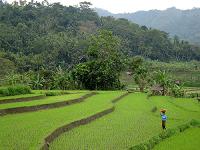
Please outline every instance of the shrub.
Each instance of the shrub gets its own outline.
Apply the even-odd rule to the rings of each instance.
[[[174,135],[176,131],[174,130],[176,129],[169,129],[167,130],[159,135],[159,136],[162,140],[168,138],[173,135]]]
[[[192,119],[194,120],[191,120],[190,125],[193,126],[200,126],[200,122],[196,120]]]
[[[154,112],[155,112],[159,109],[155,106],[154,106],[151,111]]]
[[[161,139],[159,136],[156,136],[152,138],[153,140],[155,145],[159,143],[160,143]]]
[[[11,96],[23,94],[30,94],[31,92],[31,90],[29,86],[19,85],[15,86],[4,87],[0,88],[0,94],[3,96]]]
[[[61,92],[57,91],[49,91],[44,93],[46,94],[44,95],[49,96],[57,96],[65,94],[70,94],[68,92],[64,92],[60,91]]]
[[[0,92],[1,96],[5,96],[9,95],[9,93],[8,88],[0,88]]]
[[[45,95],[48,96],[56,96],[61,95],[61,92],[57,92],[49,91],[50,92],[46,92]]]
[[[186,124],[182,125],[178,127],[180,132],[182,132],[189,128],[191,126],[189,124]]]
[[[199,96],[200,94],[198,93],[187,93],[186,96],[188,98],[195,98]]]

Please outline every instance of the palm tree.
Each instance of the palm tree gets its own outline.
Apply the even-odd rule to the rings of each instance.
[[[41,77],[39,73],[35,76],[35,77],[32,82],[32,87],[35,89],[41,89],[42,88],[45,81],[46,80],[42,77]]]
[[[156,84],[158,84],[162,87],[163,91],[162,89],[162,95],[166,95],[166,92],[167,94],[169,87],[170,89],[171,81],[166,71],[162,71],[160,70],[156,72],[155,71],[155,76],[154,77]]]
[[[139,87],[141,92],[143,92],[145,87],[147,86],[148,80],[148,72],[146,67],[145,67],[139,66],[141,67],[138,67],[135,71],[133,76],[136,83],[136,85],[137,83]]]

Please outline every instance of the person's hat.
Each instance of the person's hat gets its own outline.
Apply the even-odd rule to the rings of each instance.
[[[166,109],[162,109],[159,111],[165,113],[166,111]]]

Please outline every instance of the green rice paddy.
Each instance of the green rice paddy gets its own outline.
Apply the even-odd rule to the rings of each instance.
[[[88,93],[79,93],[77,94],[69,94],[58,96],[54,96],[46,97],[45,99],[30,101],[24,102],[10,103],[6,104],[2,104],[0,105],[0,109],[13,108],[17,107],[32,106],[46,104],[54,103],[58,102],[71,100],[73,99],[80,98],[80,97],[85,95],[86,94]]]
[[[35,93],[33,94],[27,94],[23,95],[9,96],[4,97],[6,96],[4,96],[0,97],[0,102],[2,100],[11,99],[24,98],[32,97],[36,96],[40,96],[44,95],[39,93]]]
[[[106,109],[112,107],[111,100],[123,94],[125,92],[106,92],[94,96],[88,99],[83,103],[55,109],[45,110],[37,112],[25,113],[23,114],[11,115],[0,117],[0,148],[4,150],[9,150],[18,149],[23,150],[38,149],[42,146],[45,137],[58,127],[83,118],[101,111]]]
[[[154,150],[199,150],[200,146],[200,140],[199,142],[200,136],[200,128],[196,128],[198,127],[194,128],[188,129],[187,130],[183,132],[169,138],[159,144],[155,146]]]
[[[116,104],[116,110],[112,113],[89,124],[75,129],[60,136],[50,145],[50,149],[54,150],[69,149],[94,149],[127,149],[134,145],[145,142],[152,137],[162,132],[160,121],[160,117],[159,112],[160,108],[167,108],[168,111],[167,114],[169,118],[167,125],[168,128],[173,128],[184,123],[192,119],[200,119],[200,113],[188,112],[180,108],[175,106],[169,102],[172,99],[169,97],[153,97],[148,100],[146,94],[136,93],[128,96],[121,101]],[[153,107],[157,107],[158,111],[154,113],[150,111]],[[191,98],[188,103],[192,102]]]
[[[43,146],[45,138],[56,129],[62,126],[81,119],[86,118],[97,113],[113,107],[115,107],[114,111],[104,116],[85,125],[80,126],[73,129],[60,135],[49,145],[49,149],[54,150],[72,149],[79,150],[105,150],[103,149],[115,150],[128,149],[136,145],[146,142],[153,137],[158,135],[163,132],[161,128],[161,120],[159,110],[163,108],[167,109],[166,114],[168,118],[167,123],[167,129],[172,129],[189,122],[194,119],[195,120],[200,121],[200,103],[196,100],[187,98],[176,98],[159,96],[155,96],[148,98],[146,93],[132,93],[122,99],[116,103],[112,103],[112,100],[126,93],[125,91],[97,91],[99,94],[93,96],[88,98],[83,102],[63,107],[32,112],[2,116],[0,118],[0,150],[38,150]],[[78,98],[90,92],[88,90],[80,93],[48,97],[44,99],[32,101],[4,104],[0,104],[0,109],[7,108],[13,108],[25,106],[35,106],[43,104],[47,104],[57,102]],[[199,133],[199,128],[192,128],[164,140],[154,148],[157,150],[163,150],[166,146],[173,150],[177,143],[181,144],[181,141],[185,141],[188,136],[188,142],[183,143],[186,145],[193,142],[192,138],[200,138],[194,133]],[[190,148],[197,147],[194,141],[194,146]],[[37,94],[42,93],[38,91]]]

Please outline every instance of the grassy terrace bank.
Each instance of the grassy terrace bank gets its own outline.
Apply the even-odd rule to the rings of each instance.
[[[200,136],[200,128],[196,127],[197,128],[193,128],[187,129],[187,130],[183,132],[173,136],[163,141],[157,145],[155,146],[153,150],[199,150],[200,144],[200,140],[199,142]]]
[[[82,150],[87,149],[113,149],[117,150],[126,149],[138,144],[145,142],[150,139],[150,138],[159,134],[162,132],[160,122],[159,108],[167,108],[167,113],[168,117],[167,128],[174,128],[187,122],[193,119],[200,120],[200,112],[194,112],[188,111],[171,103],[172,98],[158,96],[147,99],[146,94],[136,93],[130,95],[126,97],[122,100],[116,103],[114,112],[87,125],[79,127],[63,134],[59,137],[50,145],[50,149],[54,150],[69,149],[78,149]],[[194,103],[192,99],[181,99],[184,103],[188,103],[190,105],[190,109],[194,110],[198,109],[199,105]],[[178,101],[176,104],[178,105],[180,99],[173,99],[175,102]],[[156,108],[155,112],[151,111]]]
[[[15,100],[13,99],[24,98],[37,96],[41,96],[45,94],[35,93],[33,94],[26,94],[22,95],[10,96],[4,96],[0,97],[0,101],[3,100],[12,99]]]
[[[108,108],[110,108],[114,105],[111,102],[111,100],[125,93],[123,92],[115,91],[117,92],[103,92],[87,99],[85,102],[74,105],[69,106],[56,109],[47,110],[22,114],[15,115],[11,115],[0,117],[0,148],[6,150],[21,149],[19,150],[36,149],[40,149],[44,142],[44,138],[57,128],[64,125],[77,120],[81,119],[90,115],[92,115]]]
[[[44,99],[39,100],[35,101],[21,102],[16,103],[2,104],[0,105],[0,109],[13,108],[17,107],[30,106],[40,105],[44,104],[48,104],[57,102],[66,101],[74,99],[79,98],[82,96],[84,96],[84,95],[89,93],[89,92],[87,93],[83,93],[73,94],[69,94],[58,96],[53,96],[47,97]]]

